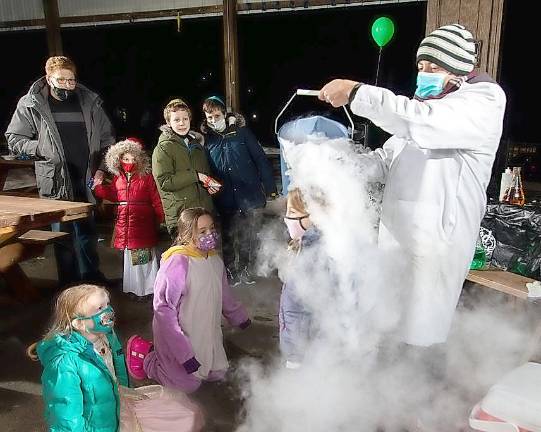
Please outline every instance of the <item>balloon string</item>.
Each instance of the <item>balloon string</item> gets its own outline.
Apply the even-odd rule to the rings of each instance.
[[[375,83],[376,87],[378,85],[378,81],[380,66],[382,51],[382,47],[379,47],[379,52],[377,64],[377,68],[376,75]]]

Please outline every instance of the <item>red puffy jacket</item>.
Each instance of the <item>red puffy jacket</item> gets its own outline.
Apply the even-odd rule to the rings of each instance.
[[[114,234],[114,247],[120,249],[134,249],[149,248],[154,246],[158,243],[157,225],[164,221],[164,213],[160,197],[152,174],[144,174],[134,173],[129,182],[125,174],[116,175],[110,185],[97,185],[94,190],[95,195],[103,199],[118,203]]]

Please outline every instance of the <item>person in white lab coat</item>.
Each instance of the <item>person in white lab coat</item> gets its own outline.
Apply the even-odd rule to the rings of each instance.
[[[422,40],[417,52],[418,75],[416,93],[413,99],[397,95],[387,89],[347,80],[333,80],[321,89],[319,98],[337,107],[349,104],[354,114],[367,118],[393,136],[381,148],[360,157],[365,159],[367,172],[373,180],[385,183],[385,187],[378,240],[380,248],[401,249],[409,261],[409,273],[403,277],[406,297],[401,339],[409,345],[428,346],[446,341],[460,293],[473,256],[481,220],[485,212],[486,192],[494,159],[501,137],[506,98],[502,88],[487,75],[474,72],[477,52],[472,34],[463,26],[454,24],[441,27]]]

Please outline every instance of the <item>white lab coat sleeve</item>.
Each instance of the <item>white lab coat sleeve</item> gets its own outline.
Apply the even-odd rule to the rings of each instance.
[[[464,83],[461,88],[443,98],[425,101],[420,101],[397,95],[387,89],[363,84],[358,90],[350,106],[353,113],[369,119],[389,133],[405,140],[412,141],[421,148],[434,150],[443,149],[458,149],[484,151],[483,143],[499,142],[505,106],[505,95],[502,89],[495,83],[484,82],[473,84]]]

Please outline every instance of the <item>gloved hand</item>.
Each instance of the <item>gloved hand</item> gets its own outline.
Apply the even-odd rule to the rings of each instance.
[[[239,328],[243,330],[250,326],[251,324],[251,320],[249,319],[245,320],[247,321],[242,322],[239,326]]]
[[[190,358],[190,359],[183,363],[183,366],[188,374],[192,374],[196,372],[199,368],[201,365],[197,360],[195,357]]]

